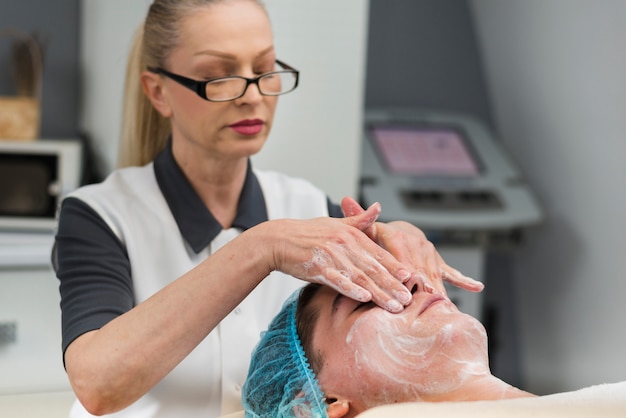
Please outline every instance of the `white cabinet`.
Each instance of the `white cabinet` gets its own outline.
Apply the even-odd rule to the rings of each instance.
[[[53,236],[0,235],[0,395],[27,393],[60,391],[69,390],[69,384],[62,364],[60,296],[58,290],[58,282],[49,263]]]

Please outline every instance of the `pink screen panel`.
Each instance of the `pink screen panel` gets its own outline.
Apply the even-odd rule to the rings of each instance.
[[[479,169],[478,165],[470,153],[460,133],[452,129],[429,129],[406,127],[376,127],[371,130],[378,149],[382,155],[389,171],[395,174],[400,174],[420,176],[454,176],[473,177],[479,175]]]

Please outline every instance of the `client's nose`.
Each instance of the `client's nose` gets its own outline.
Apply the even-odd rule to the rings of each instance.
[[[418,275],[413,275],[409,280],[404,283],[404,284],[411,293],[411,294],[415,294],[415,293],[420,291],[424,291],[431,286],[426,286],[421,278],[415,277]]]
[[[430,282],[426,281],[417,275],[413,274],[411,278],[403,283],[411,293],[411,294],[415,294],[417,292],[438,293]]]

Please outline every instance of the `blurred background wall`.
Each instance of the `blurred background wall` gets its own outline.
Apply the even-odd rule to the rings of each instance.
[[[623,360],[623,348],[626,344],[626,328],[623,320],[626,316],[626,176],[626,3],[620,0],[530,0],[519,1],[471,0],[496,128],[500,137],[517,160],[543,204],[547,219],[543,226],[531,232],[524,247],[511,262],[525,384],[530,390],[543,393],[626,379],[626,364]]]

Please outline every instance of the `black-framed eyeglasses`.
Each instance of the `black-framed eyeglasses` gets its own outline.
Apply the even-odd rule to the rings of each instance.
[[[283,69],[262,74],[254,78],[248,78],[240,76],[233,76],[223,77],[202,81],[194,80],[168,71],[162,68],[149,67],[148,71],[163,75],[188,88],[207,101],[218,102],[232,101],[241,97],[245,94],[250,84],[256,84],[259,90],[260,94],[267,96],[276,96],[288,93],[292,91],[297,87],[299,78],[299,71],[279,60],[275,62]]]

